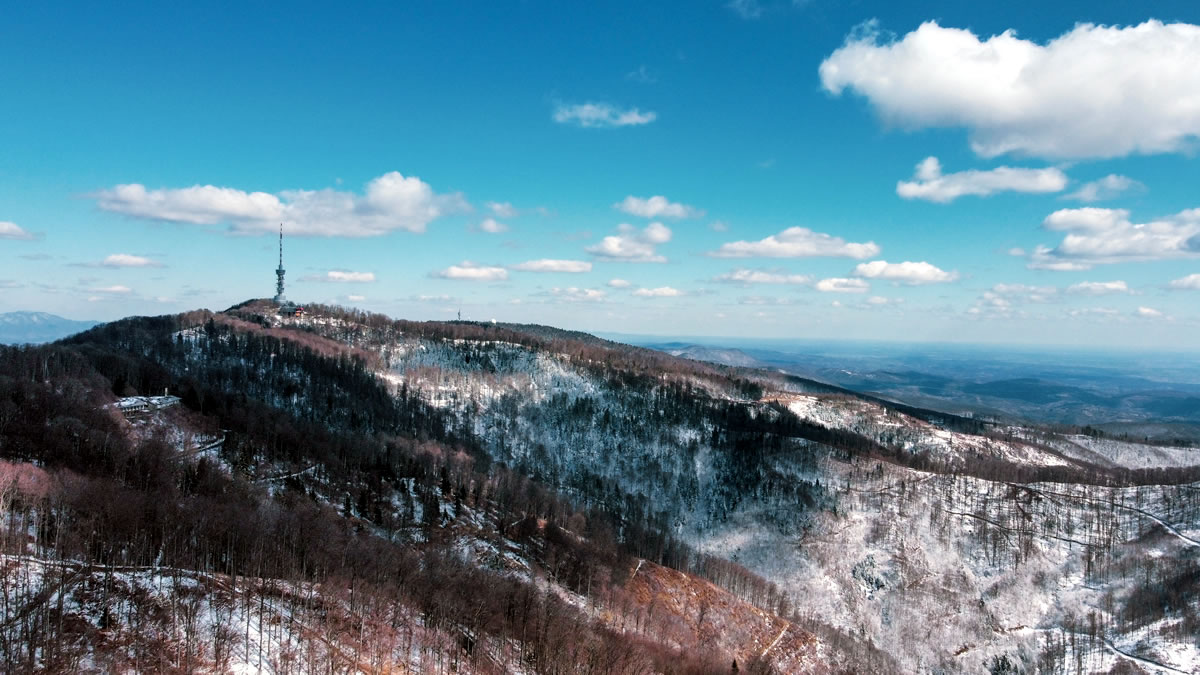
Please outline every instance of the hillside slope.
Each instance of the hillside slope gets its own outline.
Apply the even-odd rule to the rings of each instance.
[[[50,453],[32,431],[2,426],[4,457],[116,481],[124,489],[156,494],[167,487],[180,512],[130,529],[112,564],[159,565],[167,554],[181,569],[329,588],[352,588],[419,612],[420,625],[446,637],[422,657],[501,663],[538,672],[597,658],[616,644],[662,672],[728,672],[732,664],[781,672],[839,670],[882,672],[1069,672],[1127,667],[1183,673],[1200,665],[1196,553],[1200,534],[1200,469],[1184,449],[1153,455],[1123,446],[930,412],[776,373],[697,362],[548,328],[468,323],[415,323],[318,306],[304,319],[280,319],[266,303],[248,303],[225,312],[125,320],[94,329],[57,347],[7,352],[15,402],[35,385],[16,385],[52,361],[82,399],[73,404],[84,428],[111,425],[92,414],[116,393],[173,392],[201,431],[224,430],[221,450],[192,460],[149,461],[145,439],[112,455],[97,434],[75,451],[68,432]],[[594,645],[554,663],[527,655],[554,644],[545,633],[527,633],[532,614],[513,619],[512,599],[494,622],[475,597],[440,598],[433,615],[423,595],[394,588],[395,565],[346,573],[346,544],[383,548],[415,579],[452,559],[464,575],[498,575],[571,616],[580,644]],[[337,546],[284,532],[284,548],[258,553],[248,539],[224,539],[199,558],[192,545],[137,534],[156,521],[187,527],[198,487],[212,484],[254,513],[271,503],[302,519],[321,512]],[[36,535],[37,545],[70,560],[94,559],[94,544],[53,545]],[[85,500],[72,518],[97,518]],[[472,587],[506,587],[485,576]],[[212,552],[244,546],[233,558]]]

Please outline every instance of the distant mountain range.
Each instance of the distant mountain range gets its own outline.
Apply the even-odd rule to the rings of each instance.
[[[50,342],[86,330],[99,324],[101,322],[72,320],[44,312],[26,311],[0,313],[0,344],[17,344]]]
[[[1011,422],[1089,425],[1114,433],[1167,440],[1200,439],[1200,364],[1195,357],[1172,358],[1150,354],[1065,355],[1054,351],[1001,352],[968,346],[929,345],[918,348],[902,345],[873,344],[833,348],[816,343],[774,349],[762,344],[721,345],[706,343],[633,341],[675,356],[736,367],[775,370],[918,407]]]

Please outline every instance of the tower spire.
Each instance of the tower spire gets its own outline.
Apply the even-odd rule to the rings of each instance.
[[[277,279],[276,287],[277,293],[274,299],[276,303],[282,305],[287,303],[284,293],[284,284],[285,270],[283,266],[283,237],[282,224],[281,222],[279,237],[279,265],[276,271]]]

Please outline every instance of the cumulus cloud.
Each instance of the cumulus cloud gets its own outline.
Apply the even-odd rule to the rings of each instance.
[[[432,277],[445,279],[475,281],[502,281],[508,279],[508,271],[503,267],[479,265],[470,261],[463,262],[431,273]]]
[[[747,296],[739,297],[737,301],[739,304],[755,306],[787,306],[799,303],[795,299],[789,298],[782,298],[770,296],[759,296]]]
[[[208,185],[179,188],[148,189],[142,184],[124,184],[92,194],[100,209],[143,219],[201,225],[227,224],[233,232],[241,234],[274,233],[282,222],[288,235],[342,237],[366,237],[383,235],[396,230],[423,232],[429,223],[446,214],[464,211],[470,208],[461,194],[435,194],[431,186],[415,177],[389,172],[370,181],[363,195],[330,189],[314,190],[286,190],[275,194]]]
[[[632,215],[649,219],[658,218],[678,219],[703,217],[705,211],[680,203],[670,202],[665,196],[657,195],[647,198],[639,198],[632,195],[613,205],[616,209]]]
[[[1103,178],[1085,183],[1075,191],[1063,196],[1063,199],[1072,199],[1084,202],[1092,202],[1112,199],[1130,191],[1141,191],[1146,188],[1142,183],[1126,176],[1115,174],[1109,174]]]
[[[518,210],[510,202],[499,202],[489,201],[484,204],[494,216],[502,218],[513,218],[518,214]]]
[[[353,302],[362,302],[366,300],[366,297],[362,295],[355,295],[351,294],[346,296],[348,301]]]
[[[763,8],[758,0],[731,0],[725,6],[742,18],[748,20],[760,18],[763,12]]]
[[[598,244],[585,248],[587,252],[598,257],[616,261],[658,263],[666,262],[666,258],[655,251],[657,246],[670,240],[672,236],[671,230],[661,223],[655,222],[640,230],[631,225],[622,223],[618,227],[618,234],[604,237]]]
[[[1028,193],[1049,193],[1062,191],[1067,186],[1068,178],[1062,171],[1056,168],[1028,169],[1003,166],[988,170],[970,170],[943,175],[939,160],[931,155],[918,164],[912,181],[899,181],[895,192],[904,199],[920,199],[940,203],[947,203],[966,195],[988,196],[997,192],[1010,191]]]
[[[1094,264],[1186,258],[1200,256],[1200,209],[1192,209],[1148,223],[1132,223],[1129,210],[1085,207],[1074,209],[1061,209],[1047,216],[1043,223],[1044,229],[1066,233],[1061,243],[1053,248],[1040,246],[1032,252],[1028,266],[1035,269],[1074,270],[1088,269]]]
[[[676,297],[685,295],[684,291],[667,286],[653,288],[641,288],[634,291],[633,295],[641,297]]]
[[[1162,312],[1153,308],[1143,306],[1139,306],[1134,312],[1136,316],[1143,318],[1160,318],[1164,316]]]
[[[626,74],[625,79],[643,84],[654,84],[657,80],[657,76],[648,69],[646,65],[642,64],[636,69]]]
[[[741,18],[747,20],[756,20],[768,13],[776,13],[789,8],[799,8],[805,6],[811,0],[730,0],[724,5]]]
[[[477,225],[477,229],[485,233],[496,234],[507,232],[509,228],[506,224],[501,223],[490,217],[487,217]]]
[[[781,284],[804,285],[810,284],[813,280],[811,276],[798,274],[788,274],[783,272],[775,271],[743,269],[740,268],[716,277],[712,280],[719,282],[747,285],[752,284]]]
[[[1175,290],[1200,290],[1200,273],[1196,273],[1171,281],[1168,285],[1169,288]]]
[[[614,288],[627,288],[633,285],[629,281],[619,278],[615,278],[606,283],[608,286]]]
[[[550,294],[557,299],[564,302],[600,302],[604,301],[607,295],[605,291],[597,289],[579,288],[575,287],[561,288],[555,288],[550,289]]]
[[[1082,282],[1074,284],[1068,287],[1066,291],[1067,293],[1079,295],[1104,295],[1128,293],[1129,289],[1125,281],[1121,280],[1104,282]]]
[[[846,242],[844,239],[827,234],[814,232],[808,228],[792,227],[758,241],[737,241],[724,244],[717,250],[709,253],[711,257],[734,258],[761,257],[790,258],[801,257],[847,257],[861,259],[878,255],[881,248],[873,242],[859,243]]]
[[[657,114],[651,111],[643,112],[636,108],[622,109],[608,103],[598,102],[588,102],[579,104],[558,103],[553,113],[553,120],[558,123],[575,125],[586,128],[614,128],[649,124],[656,119]]]
[[[129,267],[162,267],[162,264],[149,258],[130,254],[119,253],[107,256],[104,260],[99,263],[101,266],[118,268]]]
[[[583,273],[591,271],[592,263],[584,261],[549,259],[538,259],[524,262],[511,266],[511,269],[523,271],[538,272]]]
[[[1025,312],[1020,307],[1024,305],[1034,303],[1040,304],[1054,302],[1058,297],[1059,289],[1053,286],[1037,286],[1022,284],[1013,284],[999,283],[983,293],[967,311],[969,315],[999,317],[1024,316]]]
[[[1082,318],[1111,318],[1119,315],[1120,313],[1118,309],[1105,307],[1097,307],[1095,308],[1079,308],[1067,310],[1067,315],[1071,317]]]
[[[854,271],[854,276],[891,281],[908,285],[918,285],[953,282],[958,278],[957,272],[947,272],[927,262],[910,262],[890,263],[884,260],[879,260],[857,265]]]
[[[111,285],[111,286],[91,288],[91,292],[118,295],[126,295],[132,293],[132,289],[126,286],[120,285]]]
[[[37,238],[13,222],[4,221],[0,221],[0,239],[25,240],[33,240]]]
[[[370,272],[357,272],[341,270],[332,270],[322,274],[307,275],[299,280],[304,281],[344,283],[367,283],[376,281],[375,274]]]
[[[896,41],[885,38],[873,23],[859,28],[819,66],[822,87],[836,96],[849,89],[865,97],[889,123],[911,128],[938,127],[966,127],[973,151],[987,158],[1010,152],[1054,158],[1118,157],[1136,153],[1178,152],[1191,148],[1200,132],[1200,68],[1200,26],[1151,20],[1135,26],[1101,26],[1085,23],[1044,44],[1022,39],[1012,30],[982,40],[969,30],[943,27],[930,21]]]
[[[1050,302],[1057,296],[1058,290],[1055,286],[1037,286],[1022,284],[1007,284],[1001,283],[993,286],[990,292],[1002,296],[1010,298],[1018,298],[1025,302],[1038,303]]]
[[[869,283],[861,279],[845,278],[828,278],[820,280],[816,283],[815,287],[818,291],[825,292],[850,293],[866,293],[870,288]]]

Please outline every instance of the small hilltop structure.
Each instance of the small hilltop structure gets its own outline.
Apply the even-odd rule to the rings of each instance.
[[[285,270],[283,266],[283,231],[282,224],[280,224],[279,241],[279,263],[276,271],[276,294],[273,300],[278,306],[278,314],[282,316],[295,317],[299,318],[304,316],[304,308],[286,299],[284,292],[285,290]]]

